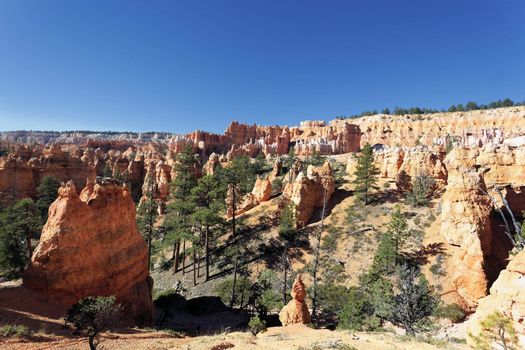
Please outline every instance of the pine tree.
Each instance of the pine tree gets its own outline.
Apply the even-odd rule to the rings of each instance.
[[[283,304],[286,304],[287,300],[287,294],[288,270],[290,266],[288,251],[290,244],[294,239],[297,231],[296,228],[294,216],[294,208],[292,203],[288,203],[283,209],[281,213],[279,228],[279,236],[283,244],[283,252],[281,258],[281,263],[283,271],[282,296]]]
[[[396,244],[394,239],[390,233],[385,233],[381,238],[375,256],[374,254],[373,264],[372,268],[375,273],[382,275],[387,275],[393,273],[395,270],[396,261],[397,259]]]
[[[206,282],[209,278],[210,256],[210,249],[214,235],[212,229],[221,229],[224,224],[223,216],[224,206],[225,190],[217,177],[212,175],[206,175],[199,179],[196,187],[191,190],[192,200],[196,204],[196,209],[193,214],[193,220],[199,227],[202,233],[203,240],[200,244],[204,246],[205,262],[205,276]]]
[[[186,253],[186,242],[194,239],[192,228],[191,216],[195,209],[195,204],[190,200],[191,191],[197,184],[197,178],[195,174],[195,170],[198,165],[193,149],[189,145],[176,155],[176,162],[174,166],[175,177],[171,182],[170,199],[167,210],[166,222],[168,233],[166,240],[173,245],[174,273],[178,272],[179,264],[179,256],[182,240],[182,252],[183,274],[185,273]]]
[[[370,191],[378,188],[376,185],[377,181],[377,177],[379,173],[379,169],[375,166],[372,147],[368,143],[363,146],[360,154],[357,158],[357,166],[354,174],[355,178],[353,182],[355,185],[355,189],[358,199],[364,202],[365,205],[369,203],[370,199]]]
[[[238,207],[242,201],[245,194],[251,191],[255,182],[256,176],[253,167],[250,162],[249,158],[244,156],[234,158],[229,167],[219,172],[219,177],[227,189],[227,202],[228,212],[232,214],[231,220],[230,221],[235,252],[234,255],[233,280],[232,295],[230,305],[231,308],[236,302],[237,275],[238,273],[239,257],[240,250],[237,238],[237,221],[236,212]]]
[[[387,229],[388,234],[390,234],[393,239],[396,259],[396,262],[399,262],[399,251],[403,248],[406,241],[409,235],[408,226],[406,220],[401,212],[400,206],[396,205],[392,213],[390,222]]]
[[[36,204],[43,220],[43,223],[47,221],[48,214],[48,210],[50,206],[55,200],[58,196],[58,190],[60,186],[60,182],[55,178],[51,176],[45,176],[37,188],[38,198]]]

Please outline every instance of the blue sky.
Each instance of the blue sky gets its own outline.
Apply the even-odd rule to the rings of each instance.
[[[232,120],[262,124],[295,124],[304,119],[330,119],[367,110],[398,106],[420,106],[439,108],[472,100],[482,104],[502,97],[525,100],[525,0],[459,0],[309,1],[268,0],[150,1],[0,0],[0,130],[27,129],[155,130],[185,132],[197,129],[222,132]]]

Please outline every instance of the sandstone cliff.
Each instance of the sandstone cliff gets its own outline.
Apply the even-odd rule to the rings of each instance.
[[[115,295],[123,307],[131,323],[140,326],[150,325],[152,318],[152,302],[151,298],[152,282],[148,275],[147,258],[147,247],[137,228],[135,218],[135,208],[128,190],[118,185],[89,183],[79,196],[73,183],[69,182],[59,189],[59,197],[50,207],[48,220],[43,229],[40,241],[32,256],[31,264],[24,275],[24,285],[42,292],[67,304],[71,304],[83,297],[93,295]]]
[[[468,322],[468,331],[474,335],[478,335],[482,330],[479,323],[490,314],[497,311],[512,319],[514,328],[519,336],[521,341],[520,345],[525,348],[525,251],[520,251],[512,260],[508,265],[506,269],[501,272],[499,276],[490,289],[490,294],[486,297],[480,300],[479,305],[476,311]],[[468,336],[467,341],[471,346],[472,339]]]

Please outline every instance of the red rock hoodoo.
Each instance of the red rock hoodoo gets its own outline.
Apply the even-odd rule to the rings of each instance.
[[[148,275],[147,258],[147,247],[137,228],[135,218],[135,206],[127,189],[115,184],[88,184],[79,196],[72,181],[59,188],[59,196],[49,209],[49,218],[43,229],[41,239],[31,259],[31,265],[24,274],[24,284],[32,289],[40,291],[67,304],[71,304],[86,296],[102,295],[107,296],[114,295],[123,306],[127,321],[138,326],[146,326],[151,323],[153,311],[151,295],[152,281]]]
[[[291,292],[292,300],[285,306],[284,306],[279,315],[279,318],[283,326],[286,326],[292,324],[308,324],[310,321],[310,314],[307,306],[305,301],[306,293],[306,289],[304,284],[300,275],[298,275],[295,280]]]

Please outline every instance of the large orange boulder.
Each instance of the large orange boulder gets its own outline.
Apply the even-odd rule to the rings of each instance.
[[[283,308],[279,314],[279,318],[283,326],[286,326],[292,324],[307,324],[311,321],[310,313],[305,300],[306,296],[306,289],[304,284],[300,275],[298,275],[295,280],[291,292],[292,300],[285,306]]]
[[[24,284],[66,304],[72,304],[84,297],[101,295],[106,296],[114,295],[123,306],[126,318],[132,324],[145,327],[151,323],[153,310],[151,293],[152,281],[148,274],[147,257],[147,247],[137,228],[135,217],[135,207],[128,190],[124,187],[114,184],[106,184],[89,182],[79,197],[73,182],[68,182],[59,189],[59,196],[49,209],[49,217],[43,229],[40,241],[32,256],[31,264],[24,274]]]

